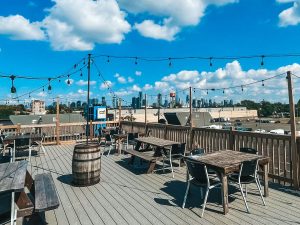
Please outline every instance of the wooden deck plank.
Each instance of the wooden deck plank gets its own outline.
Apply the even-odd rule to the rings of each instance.
[[[111,156],[102,158],[101,180],[99,184],[87,187],[73,187],[61,178],[70,179],[73,145],[62,145],[60,146],[49,146],[45,147],[48,154],[32,157],[32,162],[28,165],[34,174],[46,172],[51,172],[57,189],[60,202],[59,208],[45,213],[45,218],[48,224],[137,224],[217,224],[267,224],[299,224],[300,218],[300,191],[291,191],[281,186],[270,189],[270,197],[265,198],[267,206],[263,206],[255,185],[249,185],[247,198],[251,214],[247,214],[240,192],[236,189],[230,187],[229,213],[225,217],[222,213],[222,205],[217,200],[221,190],[217,189],[211,191],[208,203],[204,214],[204,218],[200,218],[201,206],[200,191],[193,187],[187,202],[187,208],[182,209],[181,205],[185,189],[185,168],[176,168],[174,180],[169,173],[161,174],[139,174],[139,170],[129,167],[123,159],[130,157],[129,155]]]

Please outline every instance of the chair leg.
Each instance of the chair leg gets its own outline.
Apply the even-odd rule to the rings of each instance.
[[[29,147],[29,162],[31,162],[31,153],[32,149],[33,148]]]
[[[209,187],[207,187],[207,188],[204,201],[203,205],[202,209],[203,207],[202,211],[201,216],[202,218],[205,210],[206,205],[209,192]]]
[[[174,178],[174,173],[173,168],[171,154],[169,160],[170,161],[170,165],[172,173],[172,177]]]
[[[243,191],[242,185],[239,183],[240,190],[245,204],[248,214],[249,212],[249,208],[247,203],[246,198]]]
[[[247,184],[245,184],[245,196],[247,199]]]
[[[109,146],[109,150],[107,156],[108,157],[110,155],[111,147],[112,146]]]
[[[190,181],[188,181],[188,182],[185,194],[182,206],[183,209],[185,206],[186,201],[190,186]]]
[[[255,181],[256,181],[256,185],[259,191],[264,207],[266,205],[265,202],[264,198],[263,197],[261,189],[258,178],[256,178]]]

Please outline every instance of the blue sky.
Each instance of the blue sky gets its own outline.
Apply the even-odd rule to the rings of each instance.
[[[126,0],[104,0],[100,1],[84,0],[56,0],[52,1],[22,0],[1,0],[0,5],[0,73],[39,77],[53,77],[64,73],[78,61],[89,53],[95,55],[139,56],[143,57],[222,56],[265,55],[279,53],[299,53],[300,15],[299,0],[192,0],[188,2],[184,0],[162,0],[158,2],[149,0],[132,1]],[[213,60],[213,67],[209,66],[209,60],[172,60],[172,67],[168,66],[169,62],[140,62],[136,65],[133,59],[112,59],[107,63],[107,57],[96,57],[94,62],[117,95],[129,101],[140,90],[153,96],[159,93],[166,95],[174,89],[183,97],[187,92],[181,91],[190,86],[203,89],[224,88],[234,85],[241,85],[273,76],[290,70],[300,76],[300,57],[282,58],[265,58],[263,68],[260,64],[261,58],[234,60]],[[258,84],[245,88],[243,92],[239,89],[211,92],[196,90],[195,97],[213,98],[218,102],[228,98],[237,101],[244,99],[279,101],[287,101],[287,86],[284,77],[265,82],[265,86]],[[52,82],[52,93],[38,91],[31,94],[31,98],[41,98],[51,102],[54,97],[61,96],[64,102],[85,98],[87,72],[84,68],[82,78],[78,73],[71,76],[72,85],[68,86],[65,82]],[[93,65],[92,68],[92,97],[107,96],[108,101],[111,97]],[[21,95],[45,84],[47,90],[47,81],[26,80],[16,79],[17,95]],[[0,99],[10,99],[10,79],[1,78]],[[299,100],[299,79],[295,79],[295,99]],[[29,96],[25,95],[21,100],[29,100]],[[149,101],[155,101],[152,96]]]

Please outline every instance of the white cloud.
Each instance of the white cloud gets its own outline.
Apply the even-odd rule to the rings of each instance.
[[[295,0],[293,6],[287,9],[282,11],[279,15],[279,26],[285,27],[288,26],[292,25],[296,25],[300,23],[300,8],[299,6],[300,2],[299,0]],[[281,3],[285,3],[290,2],[292,1],[282,0],[277,0],[277,2]]]
[[[112,84],[112,82],[108,80],[109,81],[104,82],[100,84],[100,89],[104,90],[105,89],[111,88],[114,84],[113,82]]]
[[[134,79],[133,78],[129,76],[128,79],[129,84],[130,83],[134,82]]]
[[[198,25],[201,19],[205,14],[205,10],[209,5],[213,5],[220,6],[225,4],[238,2],[238,0],[170,0],[162,0],[158,1],[148,0],[131,1],[125,0],[117,0],[122,8],[134,14],[147,14],[161,18],[161,21],[157,22],[147,19],[140,23],[136,23],[135,27],[143,36],[170,41],[175,39],[176,34],[180,31],[182,27],[189,26],[194,26]]]
[[[0,16],[0,34],[8,35],[11,39],[18,40],[43,40],[45,39],[45,35],[43,31],[40,27],[41,24],[38,22],[32,22],[32,23],[27,19],[20,15],[11,15],[7,17]]]
[[[117,79],[119,83],[123,83],[121,84],[127,83],[126,78],[122,76],[119,76]]]
[[[143,88],[145,91],[151,90],[153,87],[153,86],[149,84],[145,84]]]
[[[165,82],[157,81],[154,83],[154,88],[157,90],[163,90],[168,88],[169,87],[169,83]]]
[[[80,80],[76,82],[77,85],[82,86],[88,85],[88,81],[82,80]],[[96,83],[96,81],[90,81],[90,85],[95,85]]]
[[[120,75],[121,74],[117,73],[113,76],[116,78],[120,77]]]
[[[135,27],[139,32],[142,36],[151,38],[155,39],[159,39],[168,41],[172,41],[175,39],[175,35],[180,31],[180,28],[177,26],[169,26],[169,24],[164,21],[163,24],[155,24],[155,22],[151,20],[145,20],[141,23],[137,23],[136,22]]]
[[[130,89],[132,91],[136,92],[140,92],[142,90],[138,85],[134,84]]]
[[[36,94],[38,97],[46,97],[47,95],[47,93],[45,92],[40,92]]]
[[[142,74],[142,72],[140,71],[135,71],[135,75],[137,76],[141,76]]]
[[[125,89],[121,89],[118,91],[114,92],[116,96],[127,96],[132,94],[132,91],[124,90]]]
[[[131,30],[131,26],[125,19],[125,13],[121,11],[116,1],[117,0],[104,0],[100,1],[84,0],[54,0],[55,4],[52,8],[48,9],[49,14],[43,21],[43,27],[46,29],[52,48],[56,50],[90,50],[94,48],[95,43],[121,43],[124,38],[124,35]]]

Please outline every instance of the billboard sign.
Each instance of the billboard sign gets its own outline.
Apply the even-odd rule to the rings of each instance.
[[[102,107],[100,106],[96,108],[96,119],[99,120],[105,120],[106,118],[106,107]]]

